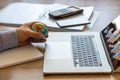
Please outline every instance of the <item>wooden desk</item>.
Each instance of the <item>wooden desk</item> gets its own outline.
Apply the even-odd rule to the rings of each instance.
[[[0,80],[44,80],[42,79],[49,80],[120,80],[119,73],[111,74],[94,74],[78,75],[52,75],[44,76],[42,71],[43,67],[43,59],[39,60],[23,64],[10,67],[2,69],[0,69]],[[46,4],[55,3],[60,3],[72,5],[81,6],[94,6],[96,11],[100,11],[100,14],[97,20],[93,29],[91,30],[94,31],[99,31],[101,30],[107,25],[115,18],[120,14],[120,0],[1,0],[0,3],[0,9],[1,9],[6,6],[6,5],[10,3],[19,1],[20,2],[38,3],[48,3]],[[1,29],[1,25],[0,27]]]

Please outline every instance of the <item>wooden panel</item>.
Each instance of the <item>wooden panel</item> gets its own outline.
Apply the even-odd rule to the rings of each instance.
[[[2,69],[0,69],[0,80],[44,80],[42,79],[49,80],[120,80],[119,74],[118,73],[112,74],[103,74],[97,75],[99,74],[83,75],[50,75],[44,76],[42,71],[43,67],[43,60],[38,60],[36,61],[35,61],[23,64],[10,67]],[[10,3],[17,2],[21,2],[38,3],[43,3],[48,4],[55,3],[59,3],[71,5],[80,6],[94,6],[96,11],[100,11],[100,14],[98,18],[92,31],[99,31],[101,30],[106,26],[115,18],[120,14],[120,0],[0,0],[0,9],[1,9]]]

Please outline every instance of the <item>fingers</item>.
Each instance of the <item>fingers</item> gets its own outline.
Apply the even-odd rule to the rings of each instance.
[[[45,36],[41,33],[39,32],[37,32],[30,30],[30,37],[32,37],[30,40],[30,42],[36,42],[34,43],[39,42],[45,42],[47,40],[45,38],[49,37],[47,36],[49,35]],[[38,39],[34,39],[34,38],[38,38]],[[41,39],[39,39],[39,38],[40,38]]]
[[[43,38],[45,38],[43,34],[42,33],[30,30],[29,31],[29,36],[33,38],[36,38],[34,37],[39,38],[45,39]]]
[[[48,38],[48,35],[46,35],[45,38]]]
[[[46,39],[37,39],[37,40],[32,38],[31,37],[30,42],[36,43],[41,42],[46,42]]]
[[[26,27],[31,28],[33,24],[37,23],[37,21],[33,21],[35,22],[29,22],[24,24]]]

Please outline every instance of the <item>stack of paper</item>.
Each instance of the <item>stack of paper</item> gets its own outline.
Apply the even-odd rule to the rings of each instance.
[[[69,27],[64,28],[60,28],[57,24],[57,21],[59,24],[59,22],[63,24],[63,23],[67,23],[64,25],[69,25],[69,24],[71,20],[73,25],[74,24],[78,23],[82,21],[84,22],[85,21],[90,21],[90,23],[91,25],[91,22],[94,23],[95,23],[95,21],[97,17],[93,17],[91,20],[90,18],[93,13],[94,7],[79,7],[83,9],[84,9],[83,15],[79,15],[63,19],[58,21],[59,20],[56,20],[49,18],[48,14],[51,10],[52,11],[63,8],[68,7],[68,5],[56,4],[50,4],[52,5],[44,4],[38,4],[22,3],[13,3],[7,6],[3,9],[0,12],[0,24],[5,24],[15,26],[19,26],[27,22],[36,21],[46,23],[44,24],[48,25],[48,28],[52,30],[70,31],[79,31],[83,30],[86,25],[80,25]],[[95,25],[93,24],[92,25],[89,26],[91,26]]]

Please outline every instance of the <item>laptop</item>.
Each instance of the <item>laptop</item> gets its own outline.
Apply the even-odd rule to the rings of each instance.
[[[120,61],[115,58],[113,60],[114,53],[111,52],[111,50],[115,47],[110,47],[110,45],[111,45],[115,46],[119,40],[117,39],[112,43],[108,42],[108,39],[110,39],[110,35],[112,35],[115,31],[120,30],[119,27],[120,29],[119,21],[120,23],[120,16],[119,16],[107,26],[100,32],[51,32],[49,33],[49,37],[47,40],[46,45],[46,49],[44,57],[44,65],[43,70],[44,74],[72,74],[83,73],[81,74],[88,73],[110,73],[115,72],[119,70]]]

